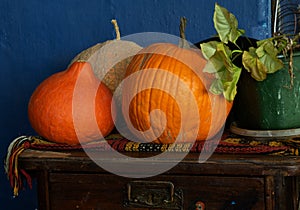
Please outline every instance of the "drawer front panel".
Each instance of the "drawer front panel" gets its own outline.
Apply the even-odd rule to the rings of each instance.
[[[72,210],[76,209],[87,210],[133,210],[156,209],[174,209],[193,210],[197,209],[197,205],[205,205],[205,210],[242,209],[248,210],[255,209],[265,209],[264,196],[264,178],[209,176],[188,176],[162,175],[146,179],[130,179],[108,174],[79,174],[57,173],[51,173],[49,177],[49,193],[50,205],[52,210]]]

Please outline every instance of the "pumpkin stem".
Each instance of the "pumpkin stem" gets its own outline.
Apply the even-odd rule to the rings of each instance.
[[[114,27],[116,34],[116,40],[120,40],[120,32],[116,19],[112,19],[111,22],[114,26]]]
[[[185,17],[181,17],[180,20],[180,38],[181,38],[179,42],[179,47],[184,48],[189,48],[189,45],[186,39],[185,32],[185,31],[187,20]]]

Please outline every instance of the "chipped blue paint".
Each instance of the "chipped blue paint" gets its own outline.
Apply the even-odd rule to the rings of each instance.
[[[257,23],[250,28],[252,36],[257,38],[258,39],[264,39],[269,37],[272,36],[272,32],[271,27],[272,27],[271,18],[271,7],[264,7],[267,5],[271,5],[271,0],[259,0],[257,4],[257,11],[258,9],[257,16]]]

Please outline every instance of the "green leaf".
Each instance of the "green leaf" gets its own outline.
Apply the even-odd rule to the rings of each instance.
[[[216,72],[223,70],[225,68],[226,70],[226,66],[230,65],[228,64],[228,60],[226,56],[223,51],[217,50],[215,54],[210,58],[210,60],[215,68],[216,70]]]
[[[216,3],[215,6],[215,10],[213,19],[214,21],[214,26],[218,34],[221,41],[225,43],[228,43],[228,41],[235,43],[238,38],[239,37],[244,34],[244,30],[240,29],[238,29],[238,22],[235,16],[226,9],[227,8],[222,7]]]
[[[208,60],[203,70],[203,72],[209,73],[212,74],[216,73],[217,71],[212,62],[210,61],[212,60]]]
[[[201,45],[201,50],[205,57],[208,57],[208,61],[203,71],[209,73],[215,74],[215,79],[212,83],[210,87],[210,91],[214,94],[223,94],[225,98],[229,101],[233,101],[235,96],[237,92],[236,87],[241,71],[241,69],[233,64],[231,60],[232,55],[232,51],[230,50],[228,46],[220,42],[216,42],[212,41],[214,42],[209,42]]]
[[[214,94],[218,95],[223,93],[223,85],[221,80],[219,79],[215,79],[211,85],[210,88],[210,92]]]
[[[216,51],[215,55],[211,57],[210,62],[213,62],[207,66],[209,66],[209,71],[214,73],[216,79],[215,79],[210,88],[210,91],[215,94],[219,94],[223,93],[224,97],[229,101],[233,101],[236,94],[237,93],[236,86],[241,73],[241,69],[230,62],[229,58],[225,55],[223,51]]]
[[[248,51],[244,51],[242,58],[243,65],[248,72],[250,72],[252,77],[258,81],[261,81],[265,79],[266,78],[267,70],[267,69],[259,59],[256,54],[255,52],[255,48],[251,47],[250,49],[249,47],[249,53]]]
[[[265,54],[263,57],[259,58],[260,62],[266,67],[266,73],[273,73],[283,68],[283,62],[276,57],[269,56],[268,54]]]
[[[233,101],[237,92],[237,84],[239,80],[241,74],[242,68],[236,67],[232,68],[232,72],[234,72],[229,76],[231,76],[231,80],[224,82],[224,93],[223,93],[225,98],[229,101]]]
[[[237,92],[237,88],[236,86],[238,82],[241,72],[241,68],[234,65],[231,65],[229,69],[225,68],[224,67],[223,71],[219,71],[216,75],[216,78],[221,81],[223,93],[224,97],[229,101],[233,101],[235,96]]]
[[[213,66],[207,66],[206,72],[213,73],[217,72],[222,69],[226,66],[230,65],[231,61],[230,62],[231,53],[230,49],[225,45],[224,44],[219,42],[211,41],[212,42],[204,43],[201,46],[202,55],[203,53],[204,57],[206,57]],[[215,70],[213,68],[214,66]]]
[[[200,44],[200,46],[202,53],[206,59],[208,59],[212,57],[215,53],[217,48],[217,45],[220,43],[216,41],[211,41],[209,42]]]
[[[228,46],[227,46],[223,43],[218,43],[216,46],[216,50],[214,54],[214,55],[211,56],[210,59],[214,65],[217,70],[219,70],[223,68],[224,65],[227,69],[230,69],[232,64],[231,60],[232,54],[232,53]]]
[[[278,53],[278,50],[276,49],[271,41],[267,40],[267,41],[261,43],[261,47],[260,45],[256,50],[256,53],[260,61],[266,68],[266,73],[273,73],[277,71],[282,68],[283,68],[283,62],[277,57]]]
[[[278,52],[277,48],[275,48],[272,41],[270,40],[265,40],[261,42],[259,42],[258,47],[256,51],[257,55],[259,56],[257,57],[262,57],[265,53],[269,54],[271,56],[275,56],[273,57],[277,56]]]

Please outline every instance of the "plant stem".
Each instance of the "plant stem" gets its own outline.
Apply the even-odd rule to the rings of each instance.
[[[111,22],[114,26],[114,27],[116,34],[116,40],[120,40],[121,39],[120,35],[120,31],[116,20],[114,19],[112,19]]]
[[[189,45],[186,39],[185,33],[186,23],[187,21],[185,17],[181,17],[180,20],[180,38],[181,38],[179,42],[179,47],[182,48],[189,48]]]
[[[242,53],[244,51],[240,50],[234,50],[233,49],[232,54],[235,53]]]
[[[289,67],[288,72],[289,70],[290,78],[291,81],[290,82],[290,88],[292,88],[294,84],[294,80],[293,65],[293,52],[291,48],[290,52]]]

